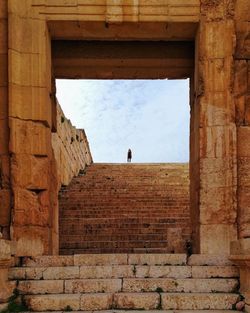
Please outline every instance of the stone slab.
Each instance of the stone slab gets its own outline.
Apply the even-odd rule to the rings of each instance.
[[[218,266],[233,265],[231,261],[229,260],[229,256],[227,255],[217,255],[199,254],[192,254],[188,259],[188,265],[195,266],[200,266],[204,265],[209,266]]]
[[[143,279],[123,279],[123,291],[126,292],[173,292],[190,293],[229,292],[227,293],[237,290],[238,286],[238,279],[195,279],[191,278],[185,279],[179,279],[159,278],[155,279],[151,278]]]
[[[220,278],[218,277],[225,278],[231,278],[235,277],[235,278],[239,277],[239,271],[237,267],[235,266],[192,266],[192,277],[195,278]]]
[[[211,294],[205,293],[193,294],[171,293],[161,293],[162,301],[162,308],[166,310],[166,309],[177,310],[206,310],[210,309],[215,310],[228,310],[232,309],[233,304],[235,304],[238,298],[238,294]]]
[[[122,289],[122,280],[120,279],[82,279],[74,280],[70,279],[72,280],[66,280],[65,283],[65,290],[64,288],[65,293],[105,293],[111,293],[120,292]]]
[[[59,295],[35,295],[25,296],[25,301],[28,307],[33,311],[49,311],[66,310],[67,307],[69,307],[73,310],[78,311],[80,308],[80,299],[81,295],[77,294],[71,295],[61,294]]]
[[[85,254],[83,255],[74,255],[74,265],[118,265],[116,264],[122,265],[126,265],[127,263],[127,254]]]
[[[118,278],[133,277],[134,275],[134,267],[131,265],[116,265],[111,266],[109,265],[104,265],[102,266],[80,266],[80,278]]]
[[[38,257],[34,257],[28,258],[30,257],[25,258],[24,261],[23,266],[28,267],[47,267],[51,266],[55,267],[66,266],[73,266],[74,261],[74,257],[72,256],[36,256]]]
[[[82,310],[104,310],[111,309],[113,304],[113,294],[108,293],[104,294],[96,293],[94,294],[83,294],[81,295],[80,308]]]
[[[148,266],[136,266],[135,269],[136,277],[139,278],[147,277],[152,278],[186,278],[191,277],[191,267],[189,266],[159,266],[152,265]]]
[[[62,280],[27,280],[23,281],[20,281],[18,286],[18,290],[19,290],[21,294],[29,295],[30,294],[59,294],[64,292],[64,281]]]
[[[120,309],[135,309],[148,310],[155,309],[159,306],[160,300],[160,295],[157,293],[152,293],[148,292],[150,293],[119,293],[114,295],[114,304],[115,308]]]
[[[185,265],[186,263],[186,255],[184,254],[130,254],[128,260],[129,264],[142,265]]]

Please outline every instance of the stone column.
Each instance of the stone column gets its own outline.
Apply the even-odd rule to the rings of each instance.
[[[215,1],[201,0],[201,19],[196,41],[198,45],[197,49],[195,87],[195,105],[199,111],[199,124],[197,128],[199,139],[199,217],[197,247],[195,251],[204,254],[229,254],[231,241],[237,238],[236,217],[236,131],[234,119],[234,100],[232,90],[233,56],[235,47],[234,9],[233,5],[234,1]]]
[[[17,242],[17,255],[24,256],[42,254],[49,254],[58,250],[53,243],[53,228],[55,224],[54,220],[57,194],[53,191],[57,186],[55,175],[54,164],[51,142],[51,126],[52,122],[51,113],[51,58],[50,37],[44,16],[35,13],[31,0],[14,0],[8,1],[9,7],[9,115],[10,139],[11,167],[12,190],[14,199],[13,203],[11,233],[11,238]]]
[[[11,207],[10,175],[9,150],[9,138],[8,115],[8,21],[7,4],[7,0],[2,0],[0,3],[0,233],[3,233],[4,238],[9,239]]]
[[[249,37],[250,29],[250,1],[238,0],[236,3],[236,10],[235,19],[237,38],[237,43],[235,57],[234,95],[235,95],[236,114],[237,134],[237,154],[238,180],[237,184],[238,188],[237,193],[238,199],[238,236],[239,238],[238,247],[236,241],[232,246],[232,253],[236,252],[239,254],[245,254],[248,249],[250,254],[250,41]]]

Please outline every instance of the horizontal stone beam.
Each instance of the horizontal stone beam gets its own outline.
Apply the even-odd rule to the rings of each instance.
[[[52,56],[55,78],[76,78],[89,79],[93,78],[100,79],[152,79],[163,78],[178,79],[187,78],[192,75],[194,67],[194,47],[193,42],[165,42],[125,41],[121,42],[107,41],[53,41],[52,46]]]

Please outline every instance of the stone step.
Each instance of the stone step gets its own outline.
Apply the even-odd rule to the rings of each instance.
[[[88,311],[97,310],[109,310],[113,308],[118,309],[131,310],[135,309],[144,310],[161,310],[159,309],[168,310],[231,310],[233,306],[238,300],[238,294],[227,294],[216,293],[212,294],[206,293],[191,293],[187,294],[181,293],[163,293],[149,292],[147,293],[100,293],[78,294],[30,295],[24,297],[27,306],[33,311],[58,311],[70,308],[75,311],[80,310]]]
[[[23,259],[23,267],[41,267],[58,266],[56,267],[65,266],[73,266],[88,265],[92,266],[97,265],[187,265],[187,258],[186,254],[83,254],[85,255],[78,254],[80,255],[64,256],[45,256],[33,257],[31,258],[27,257]]]
[[[237,313],[240,311],[228,310],[161,310],[161,313]],[[87,313],[141,313],[141,310],[107,310],[103,311],[72,311],[70,312]],[[144,310],[143,313],[159,313],[159,310],[152,310],[148,311]],[[52,311],[55,313],[64,313],[69,311]],[[50,311],[45,312],[44,310],[44,313],[51,313],[51,311]],[[30,311],[29,312],[26,311],[22,313],[29,313]],[[32,313],[39,313],[37,312],[36,312],[32,311]]]
[[[115,279],[79,279],[57,280],[27,280],[19,282],[18,289],[21,294],[56,294],[95,293],[108,293],[127,292],[132,293],[139,292],[147,292],[194,293],[223,293],[238,292],[238,279],[192,279],[194,278],[184,279],[158,278],[122,278],[124,279],[117,278]]]

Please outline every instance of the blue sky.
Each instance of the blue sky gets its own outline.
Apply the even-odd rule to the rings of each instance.
[[[189,118],[190,114],[189,99],[189,80],[57,80],[57,96],[60,104],[66,116],[76,127],[85,129],[89,142],[94,162],[126,162],[126,155],[129,147],[133,153],[133,162],[189,162]]]

